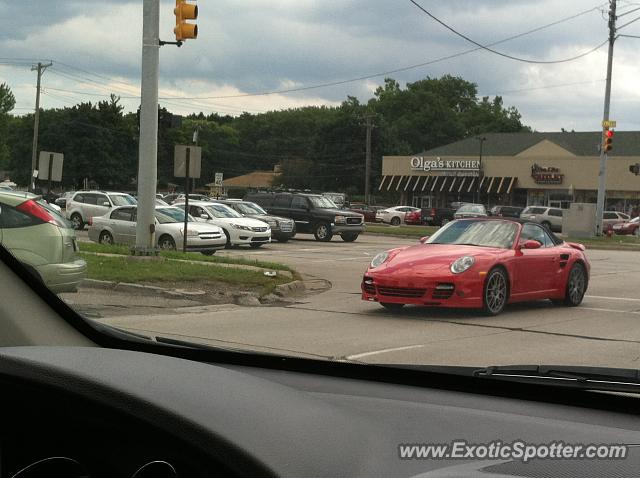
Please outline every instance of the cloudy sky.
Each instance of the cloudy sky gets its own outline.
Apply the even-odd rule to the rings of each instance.
[[[387,75],[405,84],[428,76],[457,75],[477,84],[480,95],[502,95],[506,105],[517,106],[527,124],[540,131],[558,131],[562,128],[582,131],[598,129],[602,117],[607,51],[606,45],[578,60],[556,64],[539,64],[514,61],[476,47],[441,26],[407,0],[199,0],[199,38],[188,42],[181,48],[164,46],[160,55],[160,103],[177,114],[198,111],[237,114],[246,111],[253,113],[304,105],[339,104],[348,94],[366,101]],[[0,82],[8,82],[17,99],[15,114],[25,114],[34,108],[36,75],[30,68],[35,61],[54,61],[43,76],[43,108],[70,106],[80,101],[97,101],[115,92],[130,111],[138,107],[139,95],[143,0],[22,0],[18,3],[0,0],[0,72]],[[606,3],[593,0],[418,0],[423,7],[444,22],[485,46],[575,15],[576,17],[496,45],[492,48],[511,56],[540,61],[567,59],[593,49],[607,39]],[[640,64],[637,60],[640,38],[619,38],[615,43],[611,115],[620,130],[640,130]],[[172,40],[174,2],[161,0],[161,39]],[[640,16],[636,1],[618,0],[619,19],[620,26]],[[624,28],[618,33],[640,36],[640,21]],[[267,95],[254,94],[309,87],[337,82],[342,84]]]

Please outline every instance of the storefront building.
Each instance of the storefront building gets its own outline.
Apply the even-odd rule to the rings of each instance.
[[[559,133],[491,133],[463,140],[411,156],[384,156],[379,191],[398,191],[402,203],[420,207],[448,207],[455,202],[477,202],[489,207],[496,205],[530,206],[539,205],[566,208],[573,202],[596,202],[598,185],[600,132],[563,132]],[[631,165],[640,162],[640,132],[616,132],[607,164],[606,183],[606,209],[626,212],[637,210],[640,205],[640,178],[629,171]]]

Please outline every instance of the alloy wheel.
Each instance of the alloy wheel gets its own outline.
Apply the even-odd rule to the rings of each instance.
[[[507,297],[507,283],[506,278],[503,272],[499,270],[492,271],[487,280],[485,288],[485,311],[492,315],[496,315],[500,313],[506,305]]]
[[[571,270],[567,284],[567,301],[572,305],[577,305],[581,303],[585,293],[586,285],[585,275],[583,267],[577,263]]]

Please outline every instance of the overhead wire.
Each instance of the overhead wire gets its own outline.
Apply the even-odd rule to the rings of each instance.
[[[596,51],[607,43],[608,39],[590,49],[572,57],[554,60],[535,60],[513,56],[493,49],[490,47],[493,45],[484,45],[472,39],[466,35],[458,31],[431,13],[423,7],[415,0],[408,0],[415,6],[435,21],[456,35],[475,45],[479,48],[508,59],[521,62],[535,64],[556,64],[570,62],[588,55]]]

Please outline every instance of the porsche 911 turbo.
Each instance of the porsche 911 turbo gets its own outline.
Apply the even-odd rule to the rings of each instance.
[[[581,303],[588,285],[590,266],[581,244],[565,242],[538,224],[505,219],[476,218],[456,220],[439,229],[433,236],[421,240],[419,244],[389,250],[375,256],[364,276],[361,286],[363,300],[377,302],[388,309],[397,310],[406,305],[484,309],[485,315],[496,315],[502,312],[508,303],[546,299],[569,306],[576,306]]]

